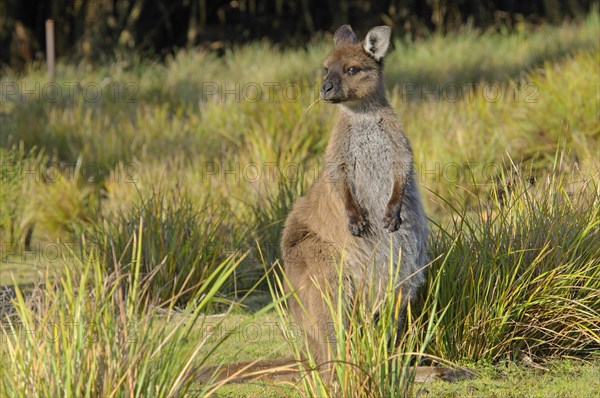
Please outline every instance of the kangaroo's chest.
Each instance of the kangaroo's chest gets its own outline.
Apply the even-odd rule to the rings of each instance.
[[[350,136],[349,151],[349,176],[351,187],[360,205],[370,212],[381,213],[376,215],[377,219],[382,218],[384,209],[391,194],[393,179],[392,165],[393,143],[390,134],[383,129],[377,121],[367,121],[353,126]]]

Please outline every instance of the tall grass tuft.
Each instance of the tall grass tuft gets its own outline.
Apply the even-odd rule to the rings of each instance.
[[[38,168],[40,164],[45,164],[47,158],[43,150],[38,152],[35,148],[25,152],[25,148],[21,145],[10,149],[0,148],[1,180],[2,188],[0,192],[0,243],[21,246],[27,245],[28,237],[35,222],[35,208],[33,192],[37,176],[31,176],[30,171]]]
[[[207,279],[229,254],[237,255],[241,253],[231,252],[231,248],[240,248],[239,242],[231,241],[239,238],[241,234],[228,228],[225,220],[225,210],[214,208],[207,199],[204,203],[197,203],[182,191],[174,192],[154,191],[150,196],[109,218],[104,219],[89,235],[89,240],[98,247],[103,262],[109,266],[108,271],[113,271],[114,267],[134,264],[131,257],[135,254],[128,250],[132,243],[131,234],[140,228],[140,220],[144,219],[144,232],[142,244],[142,255],[139,262],[141,275],[154,275],[145,292],[154,303],[171,301],[175,296],[177,305],[182,305],[196,295],[194,288]],[[233,278],[219,284],[223,293],[232,292],[235,286]],[[122,257],[117,257],[117,253],[123,253]]]
[[[585,356],[600,348],[600,187],[596,179],[582,181],[570,186],[566,178],[553,173],[533,185],[521,178],[502,183],[503,196],[495,196],[489,206],[478,200],[480,212],[470,212],[465,208],[448,208],[453,220],[447,225],[438,225],[433,240],[433,253],[447,257],[444,265],[439,261],[433,264],[426,296],[440,283],[437,307],[449,308],[428,348],[429,353],[451,360],[484,360],[517,359],[523,354],[536,358],[554,356]],[[426,306],[424,310],[430,317],[436,314]]]
[[[95,186],[86,180],[86,172],[82,171],[83,161],[81,157],[73,164],[63,164],[55,157],[48,156],[44,149],[33,148],[27,151],[22,141],[17,145],[13,145],[7,149],[0,148],[2,195],[0,223],[0,241],[6,242],[17,247],[27,247],[31,241],[34,229],[38,237],[43,236],[50,240],[59,239],[72,240],[96,219],[100,205],[99,193]]]
[[[115,267],[114,271],[108,272],[92,249],[87,259],[70,268],[60,279],[48,280],[35,305],[30,305],[17,288],[16,311],[18,315],[2,324],[2,333],[0,395],[5,396],[76,396],[80,397],[149,396],[175,397],[193,393],[200,395],[211,385],[194,386],[194,367],[204,364],[207,354],[201,351],[210,339],[211,346],[218,347],[227,336],[213,336],[199,333],[205,318],[201,314],[215,302],[216,292],[228,279],[240,262],[229,258],[218,264],[196,288],[195,304],[178,313],[173,312],[173,303],[178,302],[177,293],[169,300],[168,311],[161,311],[148,305],[146,292],[152,288],[156,273],[147,275],[142,274],[144,229],[141,222],[129,248],[131,260],[130,267]]]

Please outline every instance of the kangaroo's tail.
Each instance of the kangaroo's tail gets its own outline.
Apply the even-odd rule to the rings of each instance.
[[[292,358],[283,358],[279,359],[248,361],[216,366],[205,367],[198,369],[196,380],[200,382],[206,382],[210,381],[217,382],[238,382],[254,380],[267,380],[290,381],[300,376],[301,369],[306,365],[306,361],[299,361]]]
[[[199,382],[214,382],[229,383],[253,381],[259,380],[278,381],[295,381],[301,376],[301,372],[311,371],[306,360],[298,360],[291,358],[282,358],[280,359],[248,361],[216,366],[205,367],[198,369],[195,379]],[[475,373],[466,369],[454,369],[442,367],[418,366],[414,368],[415,373],[414,382],[422,383],[439,379],[449,382],[453,382],[465,379],[470,379],[476,377]],[[311,369],[317,371],[323,371],[323,369]]]

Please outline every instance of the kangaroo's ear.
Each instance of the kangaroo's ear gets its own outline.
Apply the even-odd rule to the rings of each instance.
[[[390,43],[391,29],[389,26],[379,26],[371,29],[366,36],[364,43],[364,49],[366,52],[374,57],[376,61],[380,61],[385,55],[388,49]]]
[[[354,44],[358,43],[358,40],[351,27],[351,26],[346,24],[341,26],[335,31],[334,36],[334,45],[337,46],[347,44]]]

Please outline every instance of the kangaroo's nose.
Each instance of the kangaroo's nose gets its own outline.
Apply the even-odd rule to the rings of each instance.
[[[336,95],[337,90],[336,88],[336,84],[339,84],[339,79],[335,76],[329,77],[324,80],[320,91],[320,96],[323,100],[327,101],[331,101]]]

